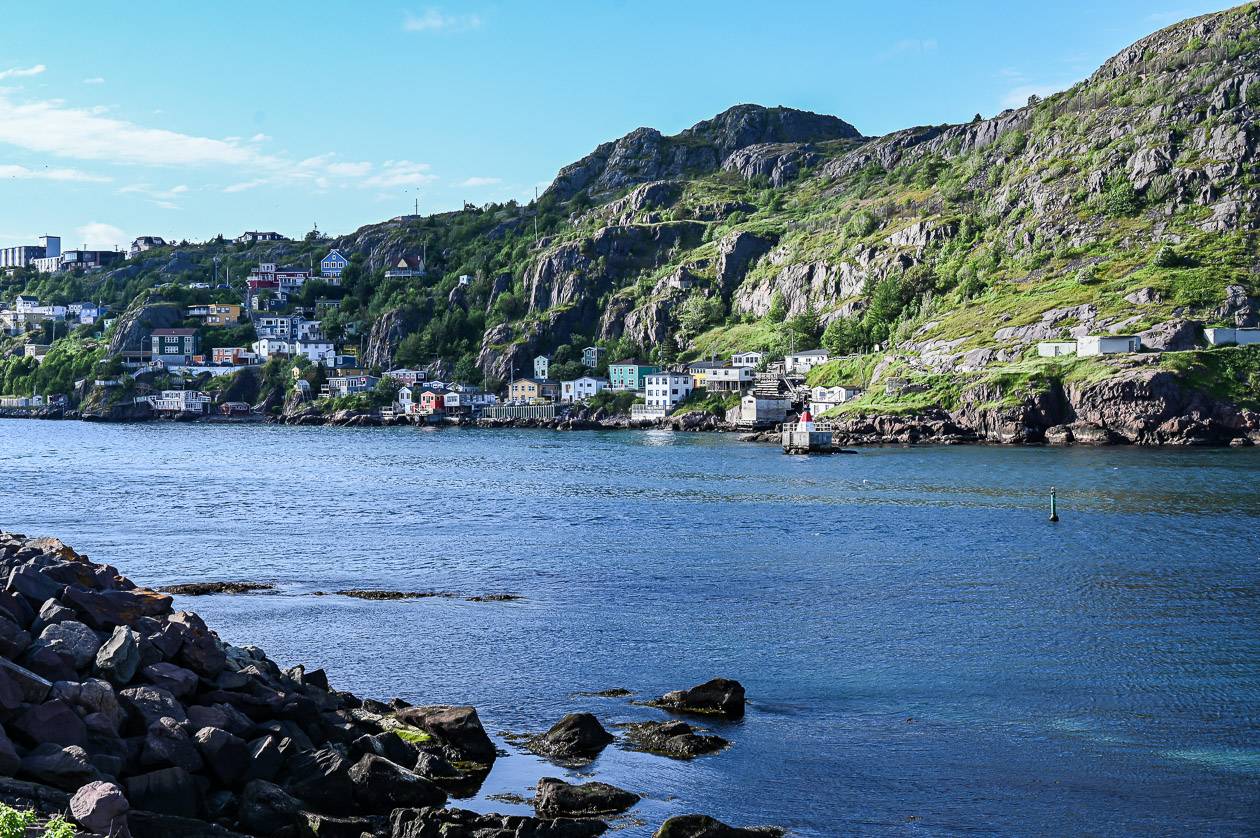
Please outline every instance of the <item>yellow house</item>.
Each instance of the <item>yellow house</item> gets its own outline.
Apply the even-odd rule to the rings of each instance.
[[[216,304],[207,305],[208,312],[203,323],[209,326],[232,326],[239,322],[241,315],[241,306],[236,304]]]
[[[546,379],[531,378],[515,379],[511,384],[509,390],[509,400],[525,402],[552,401],[559,397],[559,387],[557,383]]]

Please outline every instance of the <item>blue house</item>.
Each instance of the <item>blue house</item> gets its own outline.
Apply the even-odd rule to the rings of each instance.
[[[325,277],[330,277],[339,278],[345,268],[349,264],[349,260],[336,249],[332,249],[321,261],[321,274]]]

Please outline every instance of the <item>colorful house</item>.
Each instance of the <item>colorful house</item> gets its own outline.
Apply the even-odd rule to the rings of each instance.
[[[556,382],[538,378],[524,378],[514,380],[511,384],[509,390],[509,398],[514,401],[532,402],[558,399],[560,388]]]
[[[349,260],[337,249],[332,249],[321,261],[320,265],[321,275],[327,278],[340,278],[343,271],[349,264]]]
[[[625,359],[609,365],[609,373],[610,389],[624,391],[640,391],[644,389],[646,376],[658,372],[659,368],[653,365],[645,364],[635,359]]]
[[[550,358],[546,355],[539,355],[533,359],[534,374],[535,378],[542,379],[547,379],[549,376],[549,370]]]
[[[198,355],[198,338],[196,329],[186,328],[154,329],[150,335],[151,345],[151,359],[169,364],[189,364],[193,355]]]

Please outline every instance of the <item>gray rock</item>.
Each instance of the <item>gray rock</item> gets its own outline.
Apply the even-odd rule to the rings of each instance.
[[[364,735],[353,741],[354,747],[358,753],[373,753],[399,765],[415,765],[420,753],[417,747],[411,743],[404,740],[393,732],[383,732],[372,735]]]
[[[70,803],[70,812],[75,821],[90,831],[96,833],[115,835],[120,834],[114,823],[122,817],[121,827],[125,828],[125,816],[130,807],[122,788],[113,783],[104,781],[94,781],[81,787],[72,797]]]
[[[580,817],[622,813],[639,802],[641,796],[599,781],[580,784],[571,784],[557,778],[545,777],[539,781],[534,803],[537,813],[544,817]]]
[[[169,691],[157,687],[147,686],[138,686],[121,690],[119,696],[123,705],[133,714],[141,719],[146,728],[163,717],[169,717],[178,722],[186,722],[188,717],[182,706]]]
[[[395,714],[400,721],[420,728],[436,738],[453,758],[472,761],[484,764],[492,763],[496,756],[495,746],[482,726],[475,708],[467,706],[438,706],[404,708]]]
[[[285,790],[303,801],[317,811],[333,814],[350,814],[354,808],[356,788],[349,775],[350,764],[335,750],[326,748],[321,750],[300,752],[289,760],[289,777],[284,786]]]
[[[133,679],[141,659],[138,634],[133,630],[125,626],[116,626],[109,639],[100,647],[95,660],[96,671],[104,678],[117,686],[124,686]]]
[[[12,569],[10,573],[7,585],[8,590],[21,594],[35,602],[44,602],[49,599],[58,597],[65,585],[42,572],[41,568],[33,562],[28,563]]]
[[[51,743],[44,743],[36,747],[22,758],[20,770],[21,774],[35,780],[61,789],[74,790],[91,781],[99,779],[99,773],[90,761],[87,752],[80,746],[61,746]]]
[[[196,779],[185,769],[178,767],[169,767],[130,777],[126,782],[128,799],[134,808],[170,815],[189,818],[197,818],[201,810],[201,791]]]
[[[730,718],[742,717],[745,711],[745,691],[742,685],[737,681],[721,678],[716,678],[690,689],[667,693],[655,702],[656,705],[673,710],[693,713],[724,716]]]
[[[177,699],[188,697],[196,691],[199,681],[198,675],[190,670],[169,662],[159,662],[143,668],[142,673],[143,677],[155,686],[166,690]]]
[[[83,722],[66,701],[59,699],[55,699],[30,707],[13,721],[11,727],[15,734],[33,745],[45,743],[52,743],[60,745],[85,745],[87,740],[87,731]]]
[[[238,818],[241,828],[258,835],[268,835],[290,826],[298,819],[302,807],[298,799],[289,794],[283,789],[267,781],[256,779],[247,783],[242,791]]]
[[[20,769],[21,760],[14,745],[7,735],[2,727],[0,727],[0,775],[7,776],[12,776]]]
[[[162,718],[150,725],[146,733],[140,760],[143,766],[173,766],[182,768],[190,772],[199,772],[204,765],[198,748],[186,731],[172,718]]]
[[[626,726],[628,742],[636,749],[677,759],[690,759],[721,750],[729,745],[728,741],[715,735],[701,733],[685,722],[679,721],[655,722],[632,723]]]
[[[731,827],[711,817],[702,815],[683,815],[669,818],[654,835],[654,838],[778,838],[784,834],[782,829],[771,827],[739,828]]]
[[[260,779],[269,781],[275,779],[287,760],[296,750],[291,740],[268,735],[257,738],[247,744],[249,758],[246,774],[246,780]]]
[[[235,786],[243,777],[249,765],[249,751],[245,741],[220,728],[205,727],[197,731],[194,737],[195,744],[209,772],[224,786]]]
[[[18,623],[6,616],[6,612],[0,612],[0,655],[10,658],[15,658],[20,655],[30,646],[31,636],[29,632],[19,626]]]
[[[591,759],[615,739],[591,713],[572,713],[566,715],[544,734],[530,739],[529,748],[537,753],[560,759]]]
[[[349,775],[355,786],[355,795],[361,807],[368,812],[385,813],[399,807],[439,807],[445,804],[447,794],[433,782],[375,754],[366,754],[350,770]]]
[[[28,703],[38,703],[43,701],[51,690],[52,685],[50,681],[35,673],[4,658],[0,658],[0,679],[7,679],[16,685],[22,696],[22,700]]]
[[[43,629],[33,646],[46,648],[64,657],[75,670],[82,670],[94,660],[101,643],[95,632],[83,623],[73,620],[65,620],[52,624]]]

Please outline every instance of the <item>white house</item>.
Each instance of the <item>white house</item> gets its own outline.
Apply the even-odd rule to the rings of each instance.
[[[1037,349],[1039,357],[1058,357],[1062,356],[1075,355],[1077,351],[1077,343],[1074,341],[1046,341],[1037,343]]]
[[[409,386],[425,381],[427,374],[424,370],[405,368],[398,368],[383,373],[384,376],[392,379],[403,385]]]
[[[482,392],[477,388],[469,386],[464,387],[446,392],[443,402],[443,406],[448,413],[455,413],[468,412],[497,404],[497,398],[494,394]]]
[[[830,358],[828,351],[824,349],[816,349],[785,355],[785,371],[789,374],[797,374],[802,375],[806,374],[816,366],[827,362]]]
[[[561,401],[567,403],[574,403],[583,401],[595,395],[608,387],[609,383],[607,379],[590,376],[585,376],[574,380],[561,382]]]
[[[146,398],[155,412],[170,413],[205,414],[208,405],[213,402],[213,398],[204,392],[192,390],[165,390]]]
[[[1140,351],[1142,346],[1140,337],[1135,335],[1092,335],[1079,337],[1077,341],[1077,355],[1082,356],[1093,356],[1111,354],[1135,353]]]
[[[710,391],[732,392],[739,391],[755,382],[756,374],[753,366],[714,366],[704,370],[702,375],[696,375],[697,386],[701,386]]]
[[[1224,328],[1218,327],[1209,327],[1204,330],[1209,345],[1251,345],[1260,344],[1260,328],[1254,327]]]
[[[321,391],[322,396],[342,397],[354,394],[368,392],[374,389],[380,381],[379,377],[368,375],[329,378]]]
[[[645,378],[645,405],[649,408],[662,408],[667,412],[673,409],[691,394],[694,384],[693,377],[688,373],[667,372],[649,373]]]
[[[765,358],[765,354],[761,352],[744,352],[733,354],[732,359],[731,366],[736,367],[742,367],[755,368],[759,366]]]
[[[747,427],[762,427],[785,421],[787,413],[791,405],[790,400],[785,398],[769,398],[750,393],[742,398],[739,406],[731,408],[727,413],[726,421]]]
[[[321,275],[326,278],[339,278],[344,270],[349,264],[349,260],[337,249],[332,249],[321,261],[320,265]]]
[[[144,252],[157,247],[163,247],[168,244],[162,237],[156,236],[140,236],[133,240],[131,244],[126,258],[131,259],[136,257]]]
[[[810,390],[810,402],[815,410],[825,410],[851,400],[862,394],[862,388],[839,385],[832,387],[815,387]]]
[[[546,355],[539,355],[533,359],[534,377],[545,380],[549,378],[549,368],[550,358]]]

